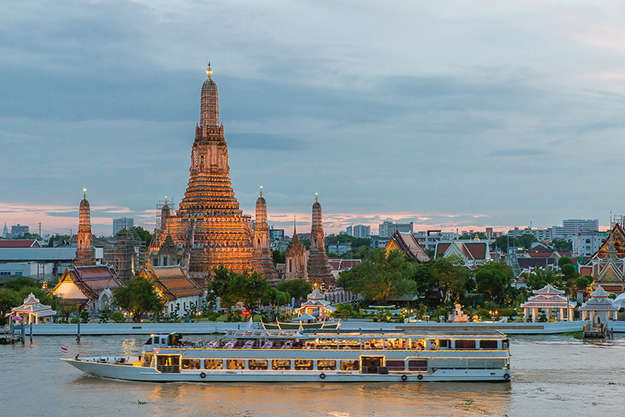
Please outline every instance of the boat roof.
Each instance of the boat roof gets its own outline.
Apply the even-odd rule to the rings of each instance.
[[[305,339],[322,338],[353,337],[357,338],[378,337],[395,338],[420,336],[427,337],[453,338],[456,337],[506,337],[501,331],[494,329],[391,329],[387,330],[381,329],[338,330],[330,329],[308,329],[300,330],[295,329],[291,330],[231,330],[225,334],[238,338],[298,338]]]

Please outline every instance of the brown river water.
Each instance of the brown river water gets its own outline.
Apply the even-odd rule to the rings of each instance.
[[[72,357],[78,352],[82,356],[139,354],[146,337],[119,336],[83,337],[79,345],[73,337],[40,337],[24,345],[0,346],[0,416],[288,416],[471,416],[475,415],[510,416],[601,416],[624,415],[625,405],[625,337],[617,335],[613,341],[599,342],[584,342],[568,336],[516,336],[511,338],[512,383],[373,383],[369,384],[295,383],[262,384],[246,383],[146,383],[109,380],[88,376],[59,360],[61,356]],[[60,349],[61,343],[69,347],[69,354],[63,354]]]

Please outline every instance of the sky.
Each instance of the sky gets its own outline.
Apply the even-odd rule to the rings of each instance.
[[[374,234],[382,221],[414,222],[414,231],[434,228],[452,231],[554,226],[569,218],[598,218],[602,227],[609,225],[610,213],[625,214],[625,195],[622,191],[625,121],[625,3],[618,1],[366,1],[280,1],[73,0],[25,1],[0,4],[0,225],[25,224],[44,233],[68,233],[78,228],[78,207],[85,187],[92,209],[92,229],[98,235],[111,235],[113,218],[132,217],[147,229],[154,229],[156,204],[167,196],[177,207],[187,186],[194,129],[199,120],[200,89],[210,60],[220,96],[220,118],[224,125],[233,187],[243,212],[253,216],[260,185],[267,202],[270,225],[290,232],[295,215],[300,233],[308,230],[316,192],[322,205],[326,232],[337,233],[350,225],[369,224]]]

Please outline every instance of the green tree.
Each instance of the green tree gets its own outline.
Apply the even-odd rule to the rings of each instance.
[[[578,291],[586,291],[591,284],[593,283],[594,279],[591,275],[586,275],[576,279],[574,282],[574,288]]]
[[[568,241],[564,239],[553,239],[551,243],[554,249],[555,250],[559,252],[568,252],[572,251],[572,241]]]
[[[389,297],[415,293],[417,289],[416,283],[412,280],[414,264],[407,262],[403,254],[399,251],[392,251],[387,255],[383,248],[372,251],[370,258],[355,266],[351,270],[341,272],[337,285],[360,294],[368,301],[386,302]]]
[[[150,312],[157,313],[161,311],[165,305],[165,300],[158,292],[153,282],[142,276],[138,276],[127,281],[125,286],[119,286],[113,292],[113,305],[126,310],[132,315],[134,322],[140,322],[143,314]]]
[[[573,262],[570,257],[562,256],[558,259],[558,267],[562,268],[563,266],[568,264],[572,265],[573,263]]]
[[[285,281],[277,285],[277,289],[281,291],[287,292],[293,297],[297,300],[306,299],[307,295],[312,292],[312,285],[304,279],[294,279],[296,280]]]
[[[6,315],[10,312],[12,308],[22,305],[22,300],[19,295],[14,289],[4,287],[0,289],[0,313],[3,318]]]
[[[232,306],[237,302],[237,289],[236,284],[237,274],[221,265],[214,269],[214,274],[208,287],[207,302],[215,302],[218,296],[220,300],[220,304],[226,311],[226,321],[229,321]]]
[[[561,270],[565,281],[569,281],[577,279],[579,276],[579,274],[576,269],[574,265],[570,263],[568,263],[561,266]]]
[[[509,286],[512,278],[514,274],[511,268],[504,262],[490,262],[480,267],[479,267],[475,273],[475,278],[478,291],[489,294],[493,298],[497,298],[501,299],[507,286]]]
[[[273,250],[272,253],[272,255],[274,266],[280,263],[280,264],[285,263],[285,253],[278,250]]]
[[[241,301],[245,307],[253,316],[256,309],[260,306],[261,300],[269,290],[269,285],[265,278],[257,272],[246,272],[242,274],[237,274],[234,283],[237,301]]]
[[[530,248],[532,243],[537,241],[537,239],[531,234],[522,234],[518,239],[519,244],[525,248],[525,249],[529,249]]]
[[[438,258],[434,261],[434,272],[432,278],[431,286],[441,291],[442,297],[445,302],[450,302],[453,296],[463,296],[467,289],[467,285],[472,285],[470,278],[471,274],[469,270],[465,268],[460,258],[456,256]]]
[[[143,227],[139,226],[135,226],[131,228],[131,231],[135,233],[145,244],[148,247],[151,243],[153,238],[153,234],[143,228]]]
[[[54,234],[48,241],[48,247],[54,247],[54,243],[60,241],[65,241],[69,242],[71,238],[69,235],[64,235]]]
[[[538,268],[533,271],[529,273],[524,273],[523,275],[525,283],[530,290],[537,290],[542,288],[548,284],[550,284],[553,286],[561,286],[562,281],[560,276],[552,271],[541,268]]]

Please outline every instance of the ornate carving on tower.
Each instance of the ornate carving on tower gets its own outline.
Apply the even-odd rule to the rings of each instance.
[[[285,259],[286,267],[285,280],[307,279],[307,252],[305,247],[299,240],[296,230],[296,223],[294,218],[294,223],[293,236],[285,252]]]
[[[325,239],[322,221],[322,211],[320,203],[318,201],[318,196],[316,196],[315,202],[312,207],[311,249],[308,259],[308,265],[307,269],[308,275],[308,279],[315,287],[326,290],[333,289],[335,285],[335,279],[331,272],[330,266],[328,260],[325,249]]]
[[[253,251],[252,268],[257,272],[261,273],[266,279],[276,281],[278,280],[277,272],[273,263],[272,252],[270,248],[270,244],[269,229],[267,221],[267,212],[266,201],[262,194],[262,187],[261,185],[260,195],[256,203],[256,212],[253,242]]]
[[[251,266],[252,251],[251,218],[242,214],[229,178],[228,151],[224,135],[224,128],[219,122],[218,87],[213,79],[210,64],[207,72],[208,79],[203,84],[201,94],[200,124],[195,128],[195,137],[191,154],[190,177],[187,189],[176,214],[167,218],[166,225],[173,242],[185,250],[181,261],[186,264],[191,275],[199,283],[206,285],[213,269],[220,265],[238,272],[249,270]],[[159,242],[162,246],[166,236],[163,232]]]
[[[84,195],[83,199],[80,203],[79,212],[79,224],[77,238],[77,246],[76,257],[73,263],[75,265],[95,265],[95,260],[92,245],[92,235],[90,221],[90,205],[86,197],[86,189],[84,189]]]

